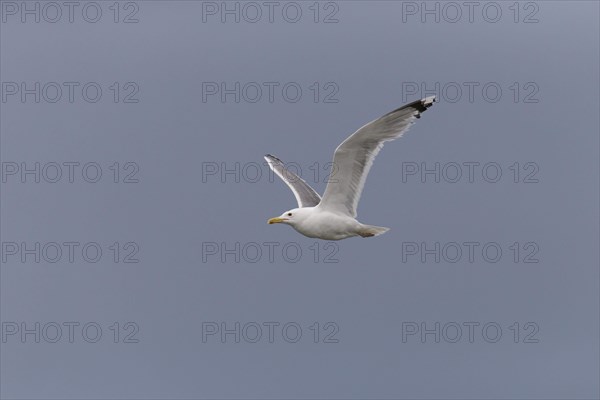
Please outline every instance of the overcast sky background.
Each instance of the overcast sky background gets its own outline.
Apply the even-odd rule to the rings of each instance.
[[[222,3],[147,1],[121,3],[116,24],[113,2],[101,3],[102,15],[98,23],[85,22],[79,2],[70,24],[66,6],[58,22],[48,7],[37,24],[30,14],[22,24],[19,3],[2,2],[0,79],[3,83],[0,154],[5,175],[1,188],[1,315],[3,330],[0,395],[4,398],[449,398],[599,398],[599,72],[599,7],[596,1],[543,1],[518,4],[517,24],[513,2],[496,3],[503,13],[494,24],[494,9],[475,8],[471,23],[465,6],[454,24],[454,10],[445,8],[438,24],[434,15],[408,14],[423,3],[347,1],[320,4],[317,24],[313,2],[297,2],[303,14],[296,24],[283,19],[281,2],[269,23],[267,7],[258,23],[245,22],[255,11],[247,8],[239,23],[207,13]],[[320,193],[334,147],[363,124],[428,92],[406,90],[415,86],[448,88],[403,139],[386,145],[373,166],[358,209],[360,222],[392,228],[386,235],[370,239],[354,238],[334,243],[305,238],[287,226],[267,225],[265,220],[297,205],[284,183],[270,179],[262,157],[266,152],[302,166],[302,174]],[[8,174],[14,165],[32,167],[79,161],[72,184],[65,175],[56,184]],[[266,91],[255,103],[251,85],[236,104],[233,96],[203,95],[203,82],[256,83]],[[36,244],[80,242],[71,264],[65,251],[55,264],[23,253],[22,243],[32,249]],[[406,254],[411,242],[433,246],[456,242],[465,250],[457,262],[426,256]],[[401,173],[422,162],[427,167],[463,165],[462,176],[456,183]],[[63,87],[63,97],[51,104],[55,88],[49,85],[37,104],[32,93],[23,101],[10,82],[45,85],[54,81]],[[225,325],[233,330],[236,322],[246,328],[237,344],[233,334],[203,336],[203,328]],[[102,178],[95,184],[81,177],[81,165],[94,161],[102,167]],[[81,248],[87,242],[99,243],[103,255],[96,264],[82,259]],[[234,168],[237,162],[244,172],[237,183],[234,175],[203,175],[211,166]],[[80,328],[91,321],[103,329],[97,343],[86,343]],[[440,342],[432,334],[403,336],[403,326],[434,328],[440,322]],[[96,81],[103,95],[95,104],[82,98],[81,87]],[[503,249],[499,262],[485,261],[480,250],[489,241]],[[487,162],[501,167],[502,175],[496,183],[487,182],[480,173]],[[292,81],[303,90],[297,102],[286,101],[280,89]],[[15,326],[33,329],[39,321],[41,338],[6,333]],[[283,337],[281,328],[290,321],[303,328],[296,344],[294,324]],[[470,263],[463,242],[480,242]],[[466,178],[468,162],[479,163],[472,183]],[[249,252],[222,255],[218,248],[234,249],[237,243]],[[64,82],[78,82],[71,104]],[[273,101],[269,102],[266,82],[276,82]],[[62,325],[62,337],[53,344],[54,324]],[[262,327],[262,337],[250,344],[255,332],[253,322]],[[78,322],[71,344],[66,323]],[[268,322],[275,322],[273,343],[268,343]],[[116,184],[110,166],[117,162],[121,171]],[[496,336],[495,323],[503,329],[495,344],[485,340]],[[131,250],[139,263],[121,262]],[[273,260],[268,259],[268,242],[275,242]],[[317,184],[310,168],[315,162],[320,173]],[[119,322],[119,343],[114,343],[114,322]],[[466,323],[476,323],[471,344]],[[465,81],[476,85],[470,101]],[[114,262],[113,242],[119,242],[118,262]],[[130,171],[138,183],[122,182]],[[138,23],[122,23],[131,12]],[[454,324],[463,328],[455,344]],[[485,339],[481,327],[492,322]],[[456,99],[456,83],[465,91]],[[503,89],[495,103],[494,87]],[[263,176],[254,180],[257,164]],[[315,321],[320,335],[314,344]]]

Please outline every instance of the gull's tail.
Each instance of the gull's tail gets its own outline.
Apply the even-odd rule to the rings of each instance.
[[[380,235],[388,231],[391,228],[375,226],[367,225],[362,225],[360,231],[357,233],[362,237],[371,237]]]

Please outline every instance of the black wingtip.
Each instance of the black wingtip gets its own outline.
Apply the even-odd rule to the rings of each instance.
[[[418,100],[417,100],[402,106],[386,114],[386,116],[404,109],[410,108],[414,109],[419,112],[415,116],[416,118],[420,118],[420,113],[424,112],[436,102],[436,96],[431,96]]]
[[[430,107],[432,106],[435,101],[436,103],[436,96],[431,96],[412,102],[405,106],[405,107],[409,107],[414,108],[421,113],[425,111]]]
[[[271,154],[267,154],[263,157],[268,158],[269,158],[279,162],[283,162],[280,159],[275,156]]]

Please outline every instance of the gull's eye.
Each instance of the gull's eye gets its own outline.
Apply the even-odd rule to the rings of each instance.
[[[292,215],[291,211],[290,213],[286,214],[291,217]]]

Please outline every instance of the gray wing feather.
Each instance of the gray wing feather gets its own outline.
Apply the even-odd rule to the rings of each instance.
[[[279,159],[272,155],[268,154],[264,156],[270,167],[288,186],[292,191],[300,208],[307,207],[312,207],[318,205],[322,199],[317,192],[304,181],[304,180],[294,173],[286,169],[284,163]]]

